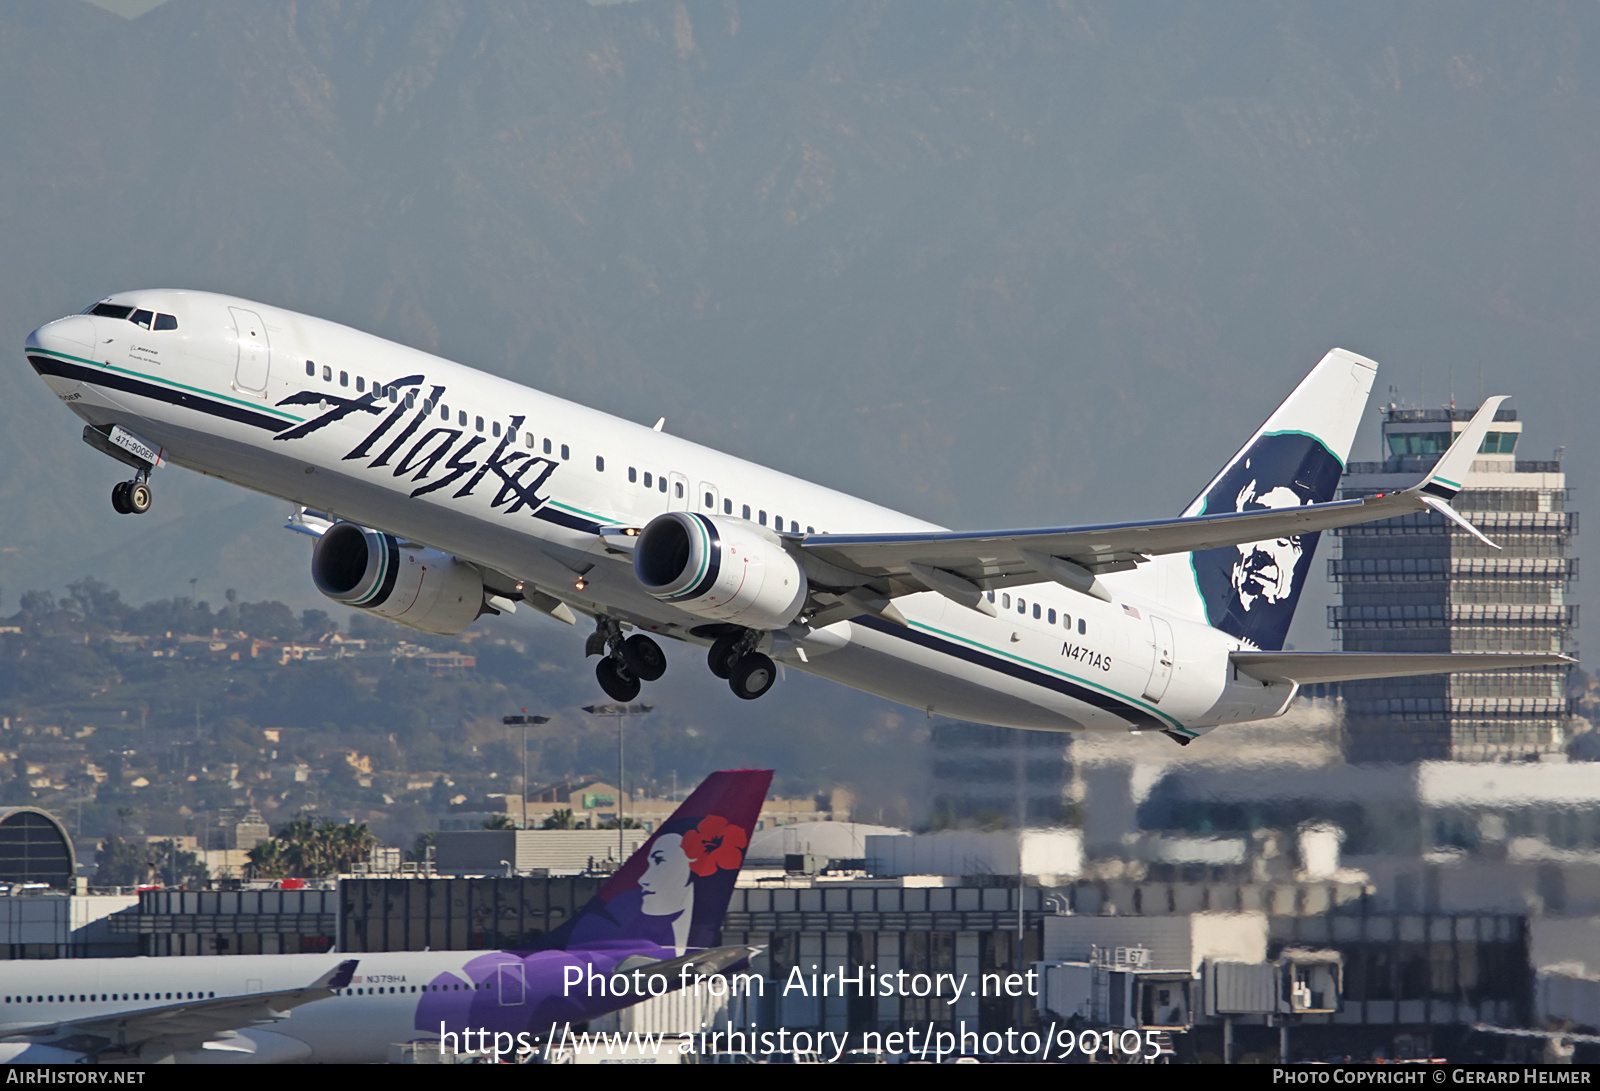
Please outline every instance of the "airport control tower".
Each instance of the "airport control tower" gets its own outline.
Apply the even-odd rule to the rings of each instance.
[[[1514,409],[1501,409],[1453,506],[1501,547],[1495,551],[1432,512],[1334,531],[1339,548],[1330,565],[1330,578],[1339,585],[1341,604],[1330,608],[1330,626],[1340,634],[1343,650],[1355,652],[1576,652],[1577,606],[1569,604],[1569,586],[1579,573],[1572,547],[1579,527],[1576,513],[1567,510],[1567,487],[1559,459],[1529,462],[1516,456],[1523,426]],[[1566,742],[1568,713],[1564,668],[1533,669],[1344,683],[1346,756],[1351,762],[1447,760],[1518,760],[1561,751]],[[1474,413],[1466,408],[1412,409],[1390,406],[1383,412],[1383,462],[1351,462],[1340,486],[1346,498],[1406,488],[1435,463]]]

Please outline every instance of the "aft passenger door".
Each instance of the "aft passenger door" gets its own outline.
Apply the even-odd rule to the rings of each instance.
[[[1153,648],[1153,660],[1149,680],[1144,692],[1145,698],[1158,703],[1170,685],[1175,660],[1173,631],[1169,622],[1162,618],[1152,615],[1150,619]]]
[[[243,308],[229,307],[237,339],[238,353],[234,386],[240,391],[265,396],[270,366],[270,347],[265,325],[257,313]]]

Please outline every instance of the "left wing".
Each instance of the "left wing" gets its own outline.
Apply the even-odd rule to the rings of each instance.
[[[1200,551],[1230,545],[1289,537],[1430,510],[1439,512],[1489,542],[1447,503],[1453,498],[1504,397],[1488,398],[1431,472],[1407,490],[1364,498],[1285,508],[1228,512],[1133,523],[988,532],[951,532],[872,535],[810,535],[797,542],[800,554],[834,570],[833,578],[813,581],[826,587],[856,576],[855,587],[868,587],[884,599],[930,589],[986,614],[993,611],[982,592],[1047,579],[1108,602],[1111,595],[1098,581],[1098,575],[1130,569],[1156,555]]]
[[[329,997],[350,983],[359,960],[346,960],[306,986],[288,990],[192,1000],[64,1022],[42,1024],[0,1033],[0,1041],[23,1041],[98,1057],[105,1054],[132,1055],[148,1044],[159,1042],[176,1049],[195,1048],[222,1033],[283,1018],[293,1008]]]

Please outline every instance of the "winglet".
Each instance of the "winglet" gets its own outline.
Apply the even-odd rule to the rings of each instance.
[[[1499,408],[1508,397],[1494,396],[1485,400],[1466,427],[1455,439],[1433,469],[1420,483],[1405,491],[1447,519],[1455,523],[1492,548],[1501,548],[1452,507],[1448,502],[1458,494]]]
[[[1460,491],[1464,480],[1502,403],[1507,400],[1508,396],[1496,396],[1486,399],[1463,431],[1459,433],[1449,448],[1422,482],[1406,491],[1450,500]]]
[[[351,959],[342,962],[308,987],[314,989],[338,990],[347,987],[353,979],[359,960]]]

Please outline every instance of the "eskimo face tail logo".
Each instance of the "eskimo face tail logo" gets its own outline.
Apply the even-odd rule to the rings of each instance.
[[[1210,624],[1263,650],[1281,650],[1319,537],[1313,533],[1205,550],[1193,554],[1193,566]],[[1334,498],[1342,468],[1339,460],[1314,438],[1300,433],[1283,433],[1262,437],[1231,465],[1206,494],[1202,513],[1280,509],[1326,502]]]

